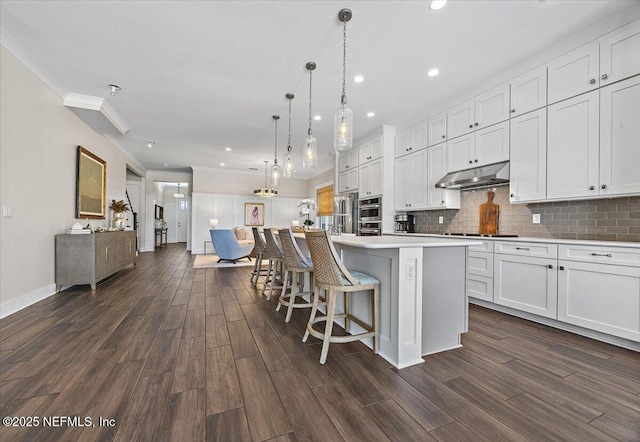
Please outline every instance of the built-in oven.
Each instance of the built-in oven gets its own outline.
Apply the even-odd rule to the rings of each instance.
[[[359,202],[359,236],[378,236],[382,234],[382,201],[381,197],[374,198],[360,199]]]

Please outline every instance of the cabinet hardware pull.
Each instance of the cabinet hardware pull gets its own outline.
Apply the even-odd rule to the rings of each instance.
[[[516,196],[512,193],[511,195],[510,193],[510,197],[513,198]]]
[[[607,187],[606,183],[605,185],[604,183],[602,186],[601,184],[601,189],[606,189]]]
[[[109,247],[105,247],[105,258],[107,264],[109,261]]]
[[[347,164],[345,168],[347,168],[347,169],[351,166],[348,165]]]
[[[612,254],[605,254],[595,253],[591,253],[591,256],[608,257],[612,257]]]
[[[607,74],[603,74],[601,77],[601,79],[605,80],[609,77],[608,76]]]
[[[446,138],[446,136],[444,135],[442,135],[442,139]]]
[[[515,109],[511,109],[511,113],[515,113],[517,111]]]
[[[475,125],[476,126],[478,126],[480,124],[476,122]]]
[[[559,270],[564,270],[565,269],[564,266],[559,266]]]
[[[594,79],[590,79],[589,83],[591,84],[595,84],[596,80]]]
[[[589,190],[595,190],[595,186],[589,186]]]
[[[472,164],[472,160],[469,160],[469,164]]]
[[[133,253],[132,252],[132,243],[133,242],[129,241],[129,254]]]
[[[548,267],[549,269],[553,269],[553,265],[549,264]]]
[[[523,250],[528,251],[531,249],[527,247],[516,247],[516,250]]]
[[[471,124],[470,123],[469,128],[473,128],[473,125]]]
[[[478,159],[473,160],[477,163],[478,161]]]

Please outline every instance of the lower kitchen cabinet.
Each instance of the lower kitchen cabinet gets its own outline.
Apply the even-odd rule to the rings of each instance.
[[[476,245],[469,247],[467,262],[467,296],[486,301],[493,302],[494,298],[494,286],[493,282],[494,272],[494,267],[493,242],[482,240]]]
[[[494,254],[494,303],[553,319],[557,319],[557,278],[556,259],[528,256]]]

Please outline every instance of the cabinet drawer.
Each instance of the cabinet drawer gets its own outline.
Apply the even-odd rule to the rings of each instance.
[[[568,245],[559,245],[559,259],[587,262],[629,266],[640,267],[640,249],[590,246]]]
[[[470,274],[467,278],[467,296],[475,298],[484,300],[489,302],[493,302],[494,282],[493,278],[486,277],[475,275]]]
[[[494,251],[494,241],[488,241],[482,240],[484,241],[476,241],[478,242],[474,245],[469,247],[469,251],[473,251],[486,252],[493,253]]]
[[[469,251],[467,265],[468,273],[471,274],[483,276],[493,278],[493,253]]]
[[[496,242],[494,252],[497,253],[525,256],[529,256],[553,258],[557,258],[558,254],[558,246],[554,244],[520,242],[501,242]]]

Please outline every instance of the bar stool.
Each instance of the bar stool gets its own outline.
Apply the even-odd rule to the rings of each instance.
[[[282,305],[288,307],[285,319],[285,322],[289,322],[294,308],[307,308],[313,306],[313,302],[307,302],[303,299],[296,303],[296,298],[307,294],[313,296],[313,266],[311,260],[306,258],[301,251],[292,233],[291,229],[281,229],[279,232],[279,237],[284,253],[284,269],[283,288],[275,311],[279,311]],[[310,282],[311,286],[309,292],[303,292],[304,282],[304,276],[307,272],[311,275]],[[291,275],[291,284],[289,294],[287,294],[287,286],[289,275]]]
[[[264,296],[267,286],[269,287],[269,293],[266,300],[270,300],[274,289],[282,289],[283,285],[275,285],[278,281],[282,282],[282,268],[284,260],[284,255],[282,250],[276,240],[272,228],[264,228],[264,234],[266,242],[266,254],[269,261],[265,284],[263,285],[262,294]]]
[[[255,244],[254,249],[256,256],[256,261],[253,270],[251,274],[251,283],[253,286],[257,286],[260,275],[261,276],[265,277],[266,270],[262,270],[262,262],[263,258],[266,254],[266,244],[264,240],[260,234],[257,227],[253,227],[252,230]]]
[[[379,305],[379,281],[375,278],[360,272],[347,270],[341,261],[329,236],[326,231],[305,231],[305,237],[310,250],[314,269],[315,293],[312,309],[306,331],[302,341],[306,342],[309,334],[323,341],[320,363],[325,364],[330,343],[341,343],[355,341],[372,336],[374,354],[378,354],[379,342],[379,329],[378,325]],[[371,324],[367,324],[349,313],[349,299],[352,292],[367,291],[371,302]],[[345,331],[349,330],[349,321],[353,321],[366,330],[366,332],[347,336],[332,336],[333,321],[337,318],[345,318]],[[320,289],[325,290],[326,309],[327,315],[316,317]],[[344,313],[335,314],[336,299],[339,292],[344,292]],[[313,324],[326,320],[324,333],[318,331],[313,328]]]

